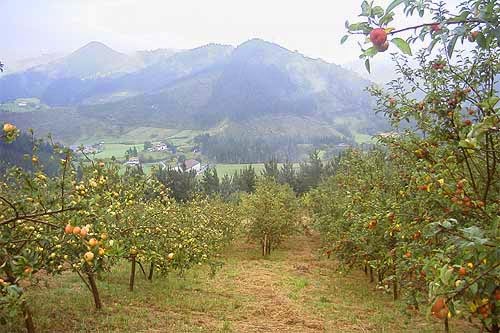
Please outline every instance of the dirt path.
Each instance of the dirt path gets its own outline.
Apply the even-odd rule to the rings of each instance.
[[[411,319],[403,315],[400,306],[392,300],[390,295],[376,290],[375,284],[370,284],[367,277],[358,269],[347,273],[337,271],[333,260],[329,260],[319,252],[320,241],[318,236],[298,236],[288,240],[266,260],[262,258],[254,245],[238,244],[226,255],[226,264],[209,286],[213,291],[223,293],[228,299],[237,300],[237,306],[224,314],[228,332],[421,332],[438,332],[442,330],[442,323],[419,315]],[[453,323],[454,332],[473,332],[470,327],[460,328],[461,323]]]
[[[315,253],[318,242],[317,238],[298,237],[288,241],[266,260],[259,256],[253,245],[243,244],[235,247],[228,256],[228,263],[214,281],[213,287],[217,289],[221,287],[241,302],[241,307],[227,316],[232,328],[235,332],[324,332],[325,330],[322,318],[304,306],[303,290],[313,288],[310,281],[318,264],[318,260]]]

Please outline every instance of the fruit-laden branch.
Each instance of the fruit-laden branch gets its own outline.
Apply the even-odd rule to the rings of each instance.
[[[95,167],[95,164],[93,159],[89,158],[87,154],[82,150],[78,151],[92,164],[92,167]]]
[[[442,232],[445,232],[449,234],[457,237],[470,242],[474,242],[474,240],[460,234],[452,230],[450,230],[441,225],[438,225]],[[481,245],[483,245],[489,247],[496,248],[499,246],[494,244],[489,243],[485,243]]]
[[[411,30],[419,29],[419,28],[435,26],[437,24],[449,25],[462,24],[470,23],[489,24],[493,24],[495,23],[484,20],[474,19],[470,19],[472,20],[467,20],[448,22],[436,23],[438,22],[426,23],[420,24],[400,29],[391,31],[386,34],[391,35],[392,35]],[[349,32],[352,34],[356,34],[367,35],[363,32],[359,31]]]
[[[466,284],[463,288],[457,291],[452,291],[445,294],[454,294],[454,296],[458,295],[461,294],[469,288],[475,283],[497,268],[500,267],[500,262],[494,265],[487,270],[482,273],[471,281]],[[451,299],[453,296],[449,296],[448,299]]]
[[[35,223],[40,224],[42,224],[50,226],[56,228],[60,228],[60,226],[53,224],[52,223],[40,220],[31,218],[25,218],[24,220]]]
[[[56,211],[50,211],[41,213],[25,215],[18,215],[17,213],[16,217],[11,218],[7,220],[1,221],[0,224],[1,225],[9,224],[10,223],[21,220],[31,220],[34,222],[42,223],[44,221],[34,220],[35,219],[39,217],[50,216],[69,211],[75,211],[81,209],[78,207],[72,207],[70,208],[60,209]],[[48,224],[48,221],[43,223]],[[56,225],[50,224],[51,225],[57,227]]]
[[[5,203],[13,209],[16,216],[17,218],[19,215],[19,213],[17,209],[13,203],[12,203],[4,197],[2,196],[0,196],[0,200],[4,201]]]
[[[136,226],[134,227],[130,227],[123,230],[122,229],[122,233],[126,233],[137,229],[147,229],[145,230],[152,229],[156,229],[159,227],[157,226]],[[172,237],[166,237],[169,238],[174,238]],[[173,231],[175,231],[174,229]]]
[[[65,183],[67,170],[69,163],[70,154],[71,153],[67,152],[66,157],[64,161],[64,165],[61,182],[61,208],[64,209],[65,207],[64,197],[65,189]]]

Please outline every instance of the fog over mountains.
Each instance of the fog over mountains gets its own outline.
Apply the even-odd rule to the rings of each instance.
[[[371,83],[354,72],[322,60],[309,58],[275,44],[258,39],[252,39],[236,47],[228,45],[210,44],[189,50],[176,50],[162,49],[125,54],[114,50],[99,42],[92,42],[64,57],[21,71],[0,77],[0,103],[9,103],[20,98],[38,98],[41,106],[29,110],[0,108],[0,121],[13,121],[22,128],[32,127],[42,133],[52,132],[56,138],[68,143],[74,143],[90,129],[121,133],[140,127],[207,129],[218,128],[227,133],[243,133],[256,136],[266,135],[315,137],[330,136],[352,140],[363,134],[373,134],[384,128],[384,121],[374,116],[371,99],[364,89]]]

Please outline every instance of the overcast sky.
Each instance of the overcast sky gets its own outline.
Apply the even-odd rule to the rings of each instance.
[[[141,49],[171,48],[180,49],[192,48],[212,42],[236,45],[255,37],[275,42],[291,50],[297,50],[308,56],[342,64],[356,59],[360,51],[354,41],[342,47],[338,42],[345,31],[344,23],[346,19],[355,20],[359,11],[361,0],[206,0],[14,0],[0,0],[0,30],[2,34],[0,42],[0,60],[27,58],[53,52],[68,53],[93,40],[100,41],[119,51],[126,52]],[[379,0],[375,3],[386,6],[390,0]]]

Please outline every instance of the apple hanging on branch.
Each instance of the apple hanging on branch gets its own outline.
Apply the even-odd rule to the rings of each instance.
[[[478,48],[487,49],[492,40],[500,41],[498,34],[498,25],[494,13],[489,13],[486,9],[483,14],[477,11],[461,9],[459,14],[454,15],[450,14],[435,16],[433,22],[424,22],[411,26],[397,28],[388,26],[394,19],[395,14],[394,10],[401,7],[404,14],[408,17],[418,13],[419,17],[423,17],[427,14],[435,14],[436,9],[427,4],[422,4],[421,1],[393,0],[386,9],[371,2],[363,1],[361,5],[362,13],[358,16],[363,17],[365,21],[354,23],[345,22],[347,34],[342,37],[341,44],[345,43],[351,35],[365,35],[364,45],[358,42],[362,52],[359,57],[365,60],[366,69],[370,72],[370,59],[378,53],[387,51],[392,43],[404,54],[411,56],[412,52],[410,45],[418,41],[424,41],[429,36],[431,40],[427,51],[431,52],[437,43],[443,43],[447,54],[451,58],[457,42],[467,40],[477,44]],[[438,5],[441,12],[447,12],[445,2]],[[412,33],[404,39],[396,36],[404,33]],[[365,44],[369,44],[368,48]]]

